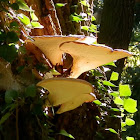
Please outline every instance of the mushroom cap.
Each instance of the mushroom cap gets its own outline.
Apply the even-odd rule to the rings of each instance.
[[[102,45],[86,43],[84,41],[84,43],[78,40],[76,41],[72,41],[64,42],[65,43],[61,44],[60,49],[64,52],[68,53],[69,54],[73,57],[73,65],[71,71],[72,72],[70,76],[72,78],[76,78],[82,74],[82,73],[92,69],[94,69],[99,66],[106,64],[115,60],[116,60],[129,56],[133,55],[129,52],[121,49],[115,49],[113,50],[112,48]]]
[[[59,46],[63,43],[69,41],[73,41],[77,40],[81,38],[83,38],[85,37],[80,35],[70,36],[51,36],[48,35],[44,36],[33,36],[33,40],[35,41],[27,40],[25,41],[27,42],[31,42],[39,48],[45,55],[50,61],[53,65],[60,64],[62,64],[62,56],[63,52],[59,49]]]
[[[52,106],[56,106],[62,104],[71,100],[79,96],[79,97],[83,94],[88,94],[93,93],[93,86],[89,83],[83,80],[78,79],[66,78],[52,78],[44,80],[43,80],[36,85],[42,87],[49,91],[48,98],[46,101],[45,105],[49,107]]]
[[[94,96],[90,94],[83,94],[79,95],[73,98],[67,102],[62,104],[56,113],[59,114],[64,113],[64,112],[72,110],[78,107],[84,103],[85,102],[91,102],[95,100],[95,96]]]

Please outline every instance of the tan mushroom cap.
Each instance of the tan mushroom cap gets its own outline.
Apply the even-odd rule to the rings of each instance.
[[[63,42],[65,43],[61,44],[60,49],[65,52],[70,54],[73,58],[73,65],[71,70],[71,74],[70,77],[72,78],[76,78],[82,74],[82,73],[92,69],[94,69],[99,66],[106,64],[115,60],[116,60],[129,56],[133,55],[129,52],[124,50],[118,49],[114,49],[114,50],[111,48],[103,45],[99,45],[95,44],[93,45],[89,43],[90,44],[83,42],[85,43],[78,41],[70,41],[68,42]]]
[[[88,94],[82,94],[79,96],[77,96],[72,99],[71,100],[67,102],[62,104],[56,113],[59,114],[64,113],[64,112],[72,110],[78,107],[84,103],[85,102],[91,102],[95,100],[95,96]]]
[[[39,48],[51,62],[54,65],[58,64],[62,64],[62,56],[63,52],[59,49],[60,44],[61,44],[68,41],[74,41],[80,39],[78,38],[83,38],[85,37],[80,35],[77,35],[73,36],[33,36],[34,41],[28,40],[25,41],[27,42],[31,42]]]
[[[79,96],[79,97],[83,94],[88,94],[93,93],[93,86],[89,83],[83,80],[78,79],[66,78],[51,78],[42,81],[37,84],[37,86],[43,87],[49,91],[48,98],[46,101],[45,105],[49,107],[52,106],[56,106],[62,104],[71,100]]]

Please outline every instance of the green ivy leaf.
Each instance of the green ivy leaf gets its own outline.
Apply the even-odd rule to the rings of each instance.
[[[7,38],[6,39],[8,43],[14,43],[20,40],[19,39],[19,38],[16,32],[12,31],[7,33]]]
[[[137,110],[136,106],[137,108],[137,101],[131,98],[127,98],[129,99],[124,99],[124,108],[127,112],[131,113],[135,113]]]
[[[10,28],[17,28],[15,29],[19,28],[19,26],[18,22],[14,21],[10,23]]]
[[[112,95],[114,97],[118,97],[119,96],[119,92],[112,92],[108,94]]]
[[[126,123],[125,122],[121,122],[121,127],[125,127],[126,125]]]
[[[55,76],[61,75],[59,72],[54,69],[49,70],[51,71],[52,75],[57,75]]]
[[[97,19],[93,16],[92,15],[91,20],[92,22],[96,20]]]
[[[116,72],[112,72],[110,79],[110,81],[117,81],[118,79],[119,74]]]
[[[107,86],[116,87],[118,87],[109,81],[103,80],[105,81],[102,81],[103,84]]]
[[[23,14],[19,14],[18,17],[22,23],[26,25],[30,25],[30,21],[29,17],[28,17]]]
[[[131,90],[129,85],[121,85],[120,83],[119,88],[120,96],[131,96]]]
[[[124,131],[128,130],[124,127],[120,130]]]
[[[119,108],[111,108],[112,111],[116,111],[116,112],[121,110],[117,109]]]
[[[38,22],[38,18],[35,14],[34,11],[31,11],[30,14],[32,21],[36,22],[37,20]]]
[[[10,117],[11,113],[9,112],[8,112],[3,116],[2,117],[0,120],[0,126],[2,124]]]
[[[66,5],[68,3],[56,3],[55,6],[56,8],[60,8]]]
[[[44,26],[43,26],[38,22],[31,22],[32,27],[35,28],[44,28]]]
[[[107,65],[117,67],[114,62],[109,62],[111,63],[104,64]]]
[[[77,23],[84,20],[82,18],[81,16],[71,14],[70,16],[70,20],[73,21],[77,22]]]
[[[80,3],[85,6],[88,7],[90,7],[89,3],[85,0],[81,0]]]
[[[14,10],[19,10],[19,5],[16,3],[14,3],[9,6]]]
[[[68,133],[63,129],[62,129],[59,134],[66,136],[70,138],[75,139],[72,135]]]
[[[134,137],[126,137],[126,140],[134,140]]]
[[[5,32],[1,31],[3,32],[0,32],[0,41],[5,41],[6,40],[6,36],[7,36]]]
[[[91,24],[90,29],[98,30],[97,29],[97,25]]]
[[[127,117],[125,121],[126,125],[130,126],[135,125],[135,121],[132,119],[128,118]]]
[[[113,133],[118,134],[114,129],[110,128],[104,130],[107,130]]]
[[[31,11],[31,10],[26,3],[22,0],[17,0],[17,3],[19,7],[19,9],[26,11]]]
[[[124,103],[124,102],[120,97],[116,97],[114,100],[114,103],[118,105],[123,105]]]
[[[7,45],[4,45],[0,46],[0,57],[4,58],[5,60],[11,63],[16,59],[18,55],[16,47],[13,45],[9,46]]]
[[[81,29],[87,31],[89,30],[89,26],[81,26]]]
[[[95,100],[92,102],[98,105],[101,105],[102,103],[98,100]]]
[[[33,83],[32,85],[29,85],[26,89],[25,93],[25,97],[35,97],[36,95],[36,87]]]
[[[7,90],[5,93],[5,102],[8,104],[12,103],[14,99],[15,100],[18,96],[18,95],[17,91],[13,90]]]

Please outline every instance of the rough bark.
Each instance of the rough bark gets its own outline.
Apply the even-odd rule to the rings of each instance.
[[[130,41],[133,24],[134,14],[134,0],[105,0],[104,3],[103,12],[101,22],[100,32],[98,35],[98,41],[112,47],[112,48],[123,49],[128,49],[128,46]]]
[[[105,0],[104,3],[101,22],[100,29],[100,31],[98,35],[98,42],[101,43],[108,45],[115,49],[123,49],[127,50],[130,42],[133,25],[134,15],[134,0]],[[116,70],[120,75],[122,72],[122,70],[124,66],[124,59],[117,61],[117,68],[115,68],[115,72]]]

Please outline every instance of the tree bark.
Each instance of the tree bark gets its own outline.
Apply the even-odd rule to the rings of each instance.
[[[134,15],[134,5],[135,1],[133,0],[104,0],[104,3],[102,15],[100,29],[100,31],[98,35],[98,42],[104,44],[108,46],[110,46],[115,49],[123,49],[127,50],[130,42],[133,25]],[[117,64],[117,68],[113,69],[116,71],[120,74],[121,74],[124,66],[124,60],[126,59],[122,59],[118,61],[117,60],[116,66]]]

